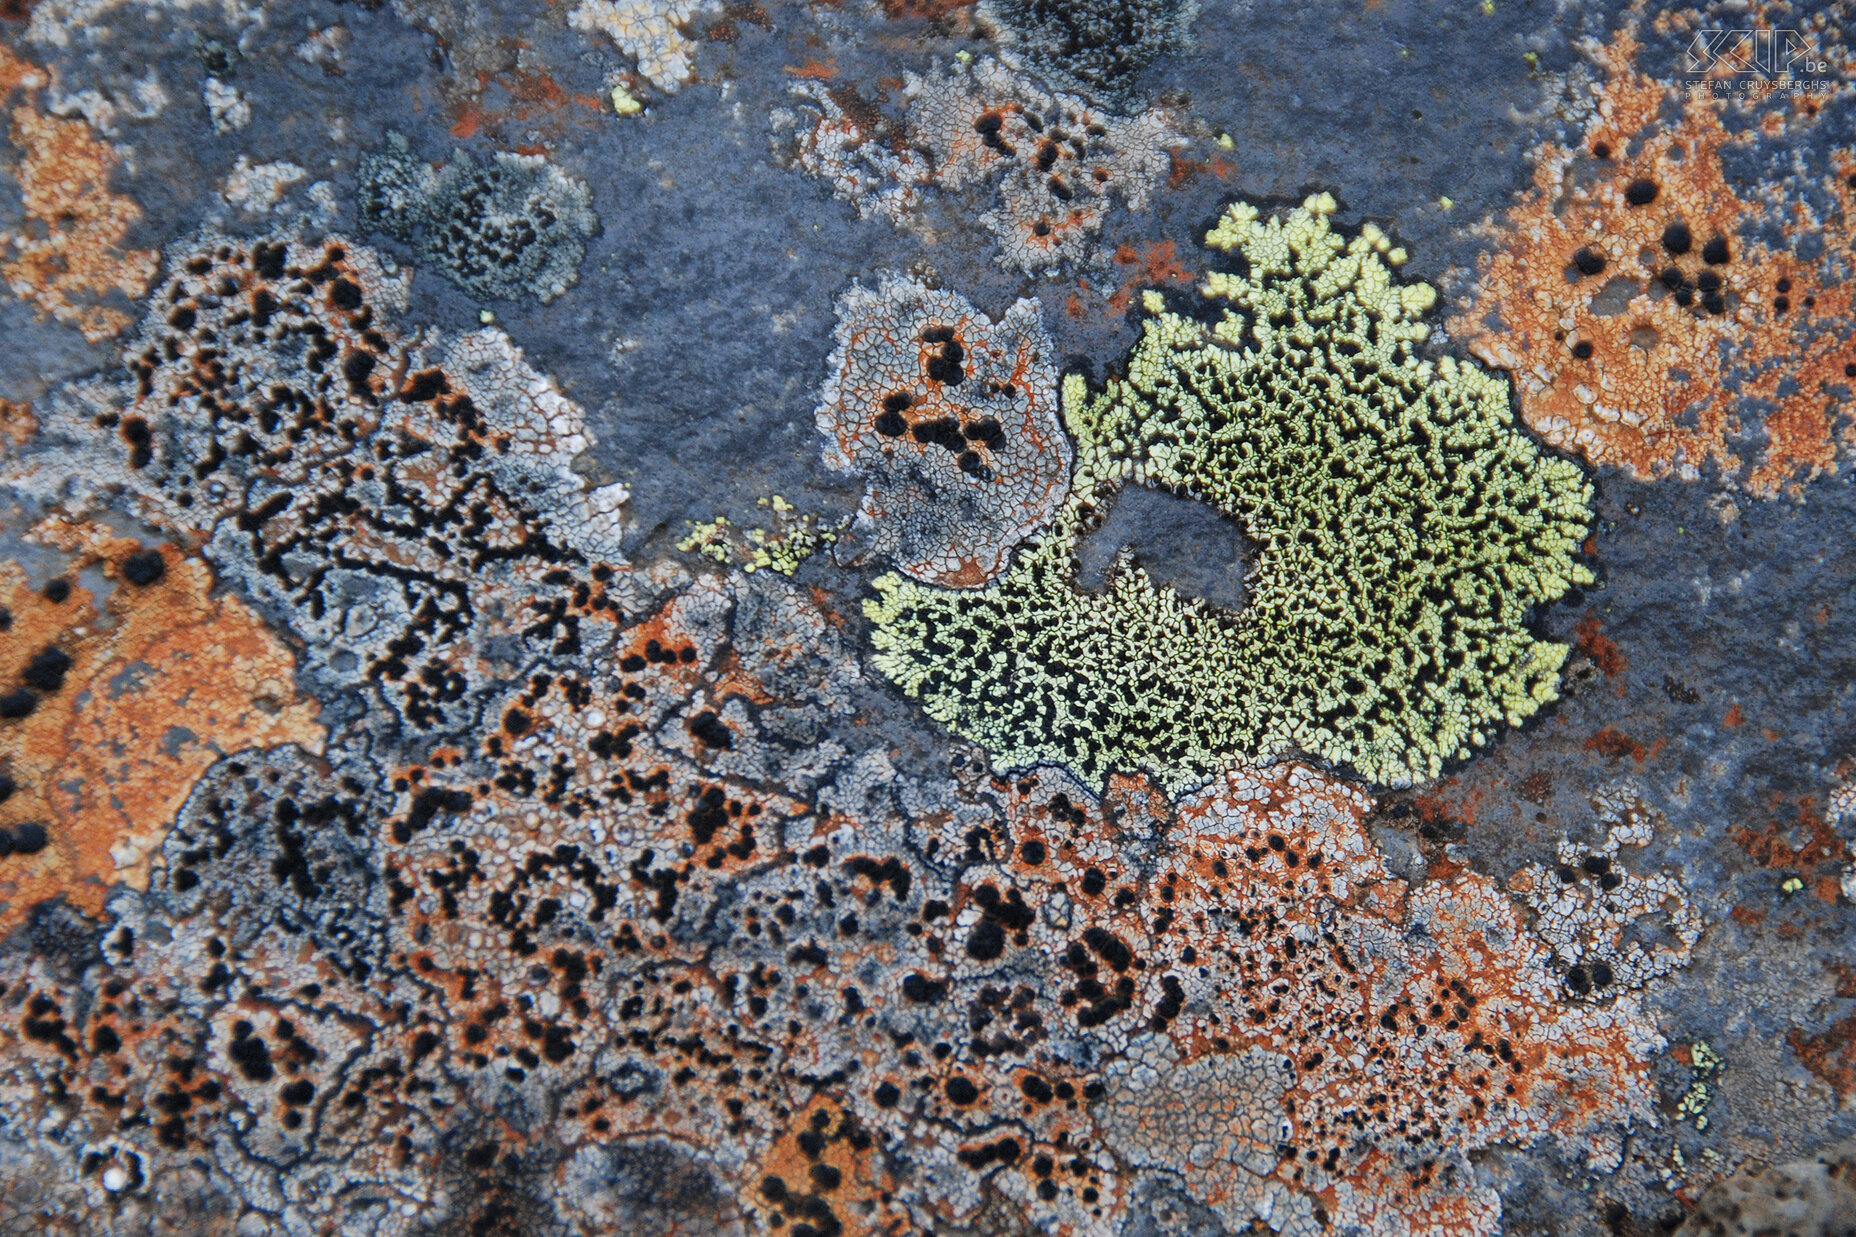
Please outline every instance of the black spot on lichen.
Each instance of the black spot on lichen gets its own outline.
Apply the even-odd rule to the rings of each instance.
[[[44,826],[36,822],[24,822],[0,830],[0,856],[13,854],[30,855],[43,850],[48,843],[48,835]]]
[[[714,712],[705,710],[692,719],[688,726],[690,733],[703,744],[711,748],[727,750],[733,747],[733,735],[731,730],[723,724]]]
[[[122,561],[120,572],[124,580],[139,587],[147,587],[161,580],[166,572],[165,561],[158,550],[148,549],[135,552]]]
[[[21,680],[27,686],[44,693],[56,692],[62,688],[66,674],[72,665],[72,659],[68,654],[54,647],[48,647],[33,655],[21,673]]]

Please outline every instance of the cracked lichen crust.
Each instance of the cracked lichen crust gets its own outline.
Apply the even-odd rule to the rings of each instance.
[[[1036,301],[1021,298],[994,323],[956,292],[930,289],[916,279],[891,274],[873,291],[856,286],[840,300],[836,344],[815,422],[826,439],[824,460],[833,470],[861,472],[868,482],[851,534],[839,545],[843,562],[884,554],[912,578],[953,587],[977,585],[997,577],[1016,543],[1050,523],[1065,501],[1073,457],[1056,409],[1056,371]]]
[[[1470,364],[1414,356],[1434,291],[1393,278],[1403,255],[1370,225],[1349,241],[1329,225],[1334,200],[1323,194],[1268,222],[1248,204],[1233,205],[1206,241],[1238,261],[1203,285],[1223,309],[1212,326],[1167,310],[1157,293],[1126,373],[1095,393],[1075,374],[1064,379],[1063,406],[1079,460],[1069,500],[1056,525],[992,588],[957,594],[885,577],[867,606],[880,669],[953,729],[987,747],[999,769],[1056,761],[1096,786],[1115,769],[1147,769],[1176,791],[1230,765],[1303,751],[1395,786],[1435,774],[1554,698],[1567,649],[1528,632],[1529,611],[1592,577],[1574,558],[1589,522],[1590,487],[1575,464],[1545,456],[1512,426],[1507,383]],[[1242,612],[1226,612],[1154,584],[1138,566],[1123,561],[1100,596],[1075,584],[1075,546],[1126,483],[1162,488],[1206,502],[1241,525],[1259,551]]]
[[[361,217],[366,224],[414,245],[420,256],[467,292],[482,299],[517,299],[530,294],[546,303],[575,284],[587,241],[600,228],[588,187],[538,156],[499,152],[481,165],[462,149],[440,170],[407,153],[404,140],[394,138],[386,151],[367,156],[361,163]]]
[[[826,87],[804,82],[794,89],[818,114],[800,127],[794,160],[806,172],[831,181],[838,196],[855,204],[860,214],[933,233],[922,213],[927,188],[947,193],[983,186],[994,202],[977,220],[999,240],[999,264],[1031,274],[1049,274],[1090,259],[1115,198],[1131,212],[1143,211],[1170,164],[1170,151],[1180,143],[1171,111],[1157,106],[1128,117],[1094,106],[1078,95],[1048,91],[993,59],[987,58],[924,75],[910,73],[902,92],[906,114],[894,121],[851,86]]]
[[[708,0],[583,0],[569,15],[569,24],[580,31],[604,34],[637,62],[638,72],[664,93],[674,93],[694,76],[694,43],[678,28],[721,6]]]
[[[306,673],[328,677],[322,699],[379,690],[409,727],[445,731],[471,722],[483,682],[473,657],[512,632],[489,635],[482,614],[528,615],[511,623],[527,639],[562,654],[579,650],[581,610],[532,609],[500,590],[545,589],[549,574],[575,564],[619,565],[625,486],[588,484],[573,465],[594,444],[582,409],[527,363],[507,335],[491,327],[460,336],[399,327],[411,281],[368,249],[332,236],[317,242],[282,231],[255,242],[205,233],[171,247],[151,312],[123,353],[127,377],[106,375],[58,393],[43,417],[41,453],[6,469],[5,483],[75,514],[97,514],[117,501],[144,522],[201,549],[223,578],[303,642]]]

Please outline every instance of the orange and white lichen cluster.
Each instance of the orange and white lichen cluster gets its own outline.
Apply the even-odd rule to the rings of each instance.
[[[294,743],[319,751],[324,735],[315,701],[298,695],[291,651],[250,608],[232,596],[214,596],[214,575],[199,559],[184,559],[171,547],[146,549],[133,539],[54,523],[38,535],[72,555],[71,572],[98,563],[114,578],[115,588],[100,614],[89,589],[62,576],[34,589],[16,564],[0,564],[0,752],[0,850],[0,932],[17,927],[35,905],[60,895],[73,909],[97,915],[113,885],[145,888],[150,858],[199,777],[227,752]]]
[[[1233,1225],[1447,1234],[1494,1232],[1500,1206],[1462,1157],[1478,1147],[1556,1139],[1610,1164],[1625,1126],[1655,1121],[1648,1067],[1660,1038],[1625,979],[1579,996],[1524,908],[1488,878],[1462,869],[1413,885],[1386,873],[1360,792],[1297,764],[1226,776],[1175,805],[1146,778],[1117,778],[1100,801],[1056,769],[1006,781],[963,759],[952,775],[903,775],[881,745],[852,751],[820,727],[857,706],[856,650],[814,597],[764,571],[675,580],[672,600],[622,629],[600,659],[544,658],[489,701],[479,736],[391,768],[353,743],[320,761],[298,746],[220,761],[182,808],[145,894],[117,894],[97,928],[101,959],[79,976],[45,955],[9,954],[0,969],[0,1111],[38,1155],[72,1160],[63,1197],[150,1215],[190,1164],[239,1190],[268,1232],[296,1234],[367,1221],[394,1235],[451,1223],[463,1231],[919,1233],[985,1223],[1002,1232],[1121,1233],[1155,1181],[1173,1182]]]
[[[1479,1232],[1493,1230],[1500,1201],[1475,1183],[1462,1153],[1497,1142],[1530,1143],[1552,1134],[1584,1144],[1594,1161],[1615,1164],[1617,1127],[1652,1114],[1647,1056],[1661,1044],[1652,1023],[1628,994],[1598,1006],[1575,1004],[1522,911],[1489,879],[1467,870],[1413,887],[1388,875],[1364,825],[1366,797],[1302,766],[1228,776],[1181,801],[1152,862],[1133,872],[1112,855],[1063,844],[1047,852],[1061,877],[1083,868],[1070,942],[1030,943],[1061,955],[1076,984],[1059,995],[1084,1023],[1102,1020],[1121,1059],[1104,1071],[1103,1144],[1118,1160],[1172,1169],[1232,1227],[1257,1218],[1284,1232],[1356,1225],[1373,1232]],[[1157,800],[1139,783],[1112,787],[1102,809],[1123,822]]]
[[[143,327],[124,352],[127,380],[110,376],[60,393],[39,415],[46,451],[8,463],[9,483],[75,514],[97,511],[120,499],[138,517],[197,549],[250,596],[293,613],[292,632],[309,644],[309,666],[334,677],[336,688],[380,691],[417,730],[458,725],[471,715],[476,639],[493,635],[476,617],[487,603],[507,629],[549,628],[562,649],[572,648],[580,621],[619,607],[606,593],[613,567],[570,607],[525,613],[529,600],[490,601],[498,584],[542,591],[547,575],[567,563],[618,563],[622,485],[591,486],[570,467],[589,442],[583,415],[494,328],[449,340],[434,332],[400,333],[390,319],[405,303],[407,277],[388,270],[370,251],[334,238],[313,245],[290,237],[241,242],[209,235],[176,247]]]
[[[795,164],[811,175],[830,181],[837,197],[854,205],[863,219],[882,217],[898,227],[911,223],[923,202],[922,189],[933,184],[934,167],[927,153],[909,146],[903,124],[895,123],[853,85],[803,81],[794,86],[793,93],[818,114],[798,131],[793,153]]]
[[[8,169],[18,182],[26,223],[18,229],[0,229],[0,276],[12,293],[57,320],[77,327],[93,343],[120,333],[133,320],[125,301],[141,298],[158,271],[158,254],[124,245],[129,229],[142,215],[132,198],[110,191],[110,178],[121,161],[115,149],[83,119],[43,115],[33,104],[37,92],[53,84],[52,76],[0,46],[0,103],[13,99],[8,136],[18,156]]]
[[[1154,107],[1130,117],[1104,110],[1077,96],[1049,91],[989,58],[925,75],[909,74],[902,92],[904,119],[890,124],[881,110],[848,89],[802,85],[795,93],[811,102],[819,118],[800,130],[796,160],[809,173],[832,181],[838,195],[856,204],[864,217],[884,216],[899,224],[918,222],[923,189],[931,185],[948,192],[984,185],[997,195],[995,205],[978,218],[1000,243],[999,263],[1030,273],[1047,273],[1088,260],[1115,198],[1132,211],[1142,210],[1169,165],[1169,152],[1178,142],[1170,112]]]
[[[1856,157],[1846,150],[1833,166],[1746,187],[1729,178],[1727,161],[1762,140],[1771,125],[1738,123],[1729,113],[1735,105],[1649,77],[1633,67],[1638,44],[1628,28],[1597,55],[1607,75],[1578,145],[1540,148],[1532,191],[1505,217],[1484,230],[1492,244],[1469,302],[1450,326],[1480,359],[1513,375],[1523,419],[1552,444],[1638,476],[1695,478],[1711,468],[1756,497],[1793,493],[1813,477],[1835,472],[1856,440],[1844,410],[1856,379],[1856,338],[1852,338],[1850,246]]]
[[[841,551],[886,557],[914,579],[951,587],[977,586],[999,575],[1014,545],[1051,522],[1067,496],[1073,453],[1058,416],[1055,365],[1036,301],[1018,300],[995,323],[955,292],[930,289],[917,280],[892,273],[873,290],[857,287],[840,299],[836,341],[816,416],[829,468],[863,474],[869,485]]]

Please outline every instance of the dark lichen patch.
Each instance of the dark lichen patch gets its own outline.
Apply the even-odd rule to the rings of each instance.
[[[314,244],[287,235],[248,243],[209,236],[175,247],[141,330],[124,353],[125,374],[54,406],[43,432],[79,455],[44,467],[33,483],[56,491],[73,468],[179,539],[209,543],[209,558],[253,595],[290,614],[313,667],[347,689],[381,693],[417,730],[443,730],[471,716],[478,609],[503,582],[525,577],[534,589],[565,564],[619,560],[617,522],[623,486],[589,487],[569,466],[589,442],[580,410],[526,365],[501,332],[487,329],[451,342],[430,333],[403,336],[392,321],[407,297],[405,277],[387,269],[373,252],[334,237]],[[592,580],[566,598],[530,608],[532,596],[497,602],[512,633],[563,654],[576,650],[581,622],[619,610],[605,582]],[[115,565],[132,594],[164,588],[165,560],[159,550],[136,548]]]
[[[421,257],[470,294],[485,300],[558,297],[577,280],[587,241],[600,229],[588,188],[541,157],[498,152],[483,164],[461,149],[439,170],[409,154],[402,144],[362,160],[360,215],[363,224],[412,244]],[[337,280],[329,294],[339,308],[357,308],[360,289],[351,281]]]
[[[1186,49],[1190,44],[1190,27],[1198,12],[1197,0],[986,0],[980,13],[1001,28],[1007,52],[1056,85],[1121,107],[1139,99],[1135,82],[1141,72],[1161,56]]]

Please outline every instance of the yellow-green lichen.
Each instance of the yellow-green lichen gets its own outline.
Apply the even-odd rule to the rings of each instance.
[[[775,528],[735,528],[724,516],[708,522],[692,522],[690,534],[678,543],[678,550],[697,553],[723,565],[735,564],[748,574],[767,568],[790,578],[807,558],[837,539],[841,529],[820,527],[814,515],[801,515],[789,501],[778,495],[760,499],[758,504],[770,511]]]
[[[1718,1068],[1725,1064],[1725,1060],[1704,1041],[1696,1041],[1691,1047],[1691,1066],[1693,1077],[1691,1087],[1677,1104],[1675,1118],[1678,1123],[1693,1118],[1696,1131],[1705,1131],[1709,1123],[1707,1110],[1714,1098],[1714,1091],[1706,1081]]]
[[[1248,204],[1233,205],[1206,241],[1239,261],[1208,278],[1203,293],[1224,305],[1213,326],[1168,311],[1157,293],[1125,374],[1094,393],[1079,375],[1064,379],[1062,411],[1077,448],[1072,493],[1056,524],[993,586],[958,593],[884,576],[867,605],[879,667],[949,727],[989,748],[999,769],[1056,761],[1096,784],[1117,769],[1148,769],[1177,791],[1224,767],[1301,750],[1392,785],[1430,776],[1554,698],[1566,646],[1537,639],[1525,627],[1531,609],[1592,578],[1573,557],[1590,520],[1590,487],[1575,464],[1544,456],[1512,426],[1507,383],[1471,364],[1415,357],[1434,291],[1393,278],[1403,253],[1370,226],[1350,241],[1330,228],[1333,200],[1323,194],[1267,222]],[[1154,584],[1140,567],[1124,560],[1099,596],[1075,586],[1075,546],[1129,481],[1203,500],[1240,524],[1259,552],[1242,612],[1226,612]]]

